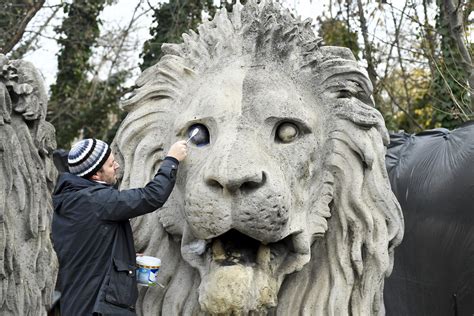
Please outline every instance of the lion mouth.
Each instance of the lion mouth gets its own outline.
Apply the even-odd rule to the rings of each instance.
[[[310,253],[310,242],[300,232],[296,232],[276,242],[266,244],[234,229],[232,229],[221,235],[207,240],[190,240],[186,243],[182,245],[182,252],[184,257],[189,263],[200,271],[201,275],[207,275],[212,268],[239,265],[260,270],[279,279],[285,275],[299,270],[309,261]]]
[[[213,264],[222,266],[239,265],[252,267],[272,274],[276,272],[277,275],[282,273],[287,274],[294,271],[284,271],[290,260],[294,261],[296,257],[302,257],[310,251],[297,252],[294,242],[296,239],[291,235],[277,242],[268,244],[264,244],[259,241],[239,232],[236,230],[231,230],[226,233],[212,240],[209,244],[209,255]],[[297,262],[293,262],[292,266]]]
[[[225,233],[208,240],[194,239],[188,234],[184,235],[181,251],[186,261],[198,270],[201,276],[201,283],[199,289],[199,302],[203,311],[207,311],[211,314],[246,314],[251,311],[259,312],[275,307],[277,303],[278,291],[286,275],[302,269],[305,264],[309,262],[310,256],[310,243],[301,232],[291,234],[277,242],[267,244],[242,233],[235,229],[231,229]]]
[[[248,236],[242,234],[235,230],[230,230],[225,234],[213,239],[210,244],[210,249],[209,249],[212,260],[216,263],[223,266],[228,266],[238,264],[253,266],[257,263],[257,256],[262,253],[262,244],[256,240]]]

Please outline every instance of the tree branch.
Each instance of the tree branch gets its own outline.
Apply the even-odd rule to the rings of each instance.
[[[371,81],[374,88],[376,87],[377,78],[377,74],[375,69],[374,60],[372,53],[371,43],[368,37],[368,31],[367,22],[364,13],[364,9],[361,0],[357,0],[358,9],[360,25],[363,38],[364,42],[364,52],[368,67],[367,67],[369,78]],[[374,96],[378,92],[374,91]]]
[[[399,38],[400,34],[400,30],[403,20],[404,15],[402,14],[397,26],[397,21],[394,14],[392,9],[391,13],[392,13],[393,22],[395,26],[395,40],[398,56],[398,60],[401,71],[403,88],[405,96],[405,100],[407,107],[406,111],[410,114],[413,108],[410,95],[407,83],[407,75],[402,57],[402,53],[400,47],[400,43]],[[404,13],[407,7],[408,2],[405,2],[402,12]]]
[[[51,21],[56,15],[58,11],[62,8],[62,5],[59,5],[55,6],[53,11],[51,14],[39,29],[39,30],[33,33],[35,34],[31,37],[23,44],[18,48],[11,52],[14,59],[21,59],[25,53],[25,52],[29,51],[30,48],[32,44],[36,41],[38,37],[43,35],[43,33],[44,29],[48,26]]]
[[[412,117],[410,113],[409,113],[401,106],[396,102],[396,99],[386,85],[383,82],[381,83],[388,95],[392,101],[392,103],[402,111],[420,130],[423,130],[423,127],[418,123],[414,117]]]
[[[26,27],[31,20],[42,7],[45,1],[46,0],[38,0],[31,5],[27,10],[25,15],[19,24],[16,31],[14,32],[12,37],[5,43],[4,47],[0,47],[0,53],[6,54],[11,51],[14,46],[20,41],[26,28]]]
[[[444,0],[443,4],[444,4],[446,10],[449,15],[449,26],[451,35],[455,41],[463,62],[469,74],[468,81],[470,97],[470,112],[474,114],[474,68],[472,64],[472,61],[469,50],[465,41],[464,34],[463,17],[463,13],[461,7],[462,0],[458,0],[458,4],[455,6],[453,0]]]

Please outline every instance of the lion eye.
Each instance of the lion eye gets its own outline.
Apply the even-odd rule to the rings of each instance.
[[[295,124],[288,122],[283,122],[277,127],[275,137],[275,141],[283,143],[287,143],[291,142],[297,138],[299,134],[299,130],[297,126]]]
[[[351,98],[353,95],[353,93],[349,90],[339,90],[337,96],[337,98]]]
[[[188,138],[191,137],[192,133],[195,129],[199,129],[196,135],[189,141],[193,143],[197,146],[204,146],[209,144],[210,142],[210,136],[208,128],[205,125],[201,124],[193,124],[188,128],[187,133],[186,132]]]

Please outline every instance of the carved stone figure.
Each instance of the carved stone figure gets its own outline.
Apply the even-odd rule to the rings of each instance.
[[[0,54],[0,225],[0,315],[44,315],[51,302],[57,271],[57,262],[50,239],[50,221],[52,212],[51,193],[57,173],[52,162],[52,152],[56,145],[53,125],[45,121],[47,102],[47,97],[42,77],[32,64],[19,60],[9,61],[5,56]]]
[[[200,132],[190,141],[189,156],[180,168],[177,186],[163,210],[136,219],[133,223],[138,251],[161,258],[163,264],[157,280],[165,287],[141,288],[137,308],[144,315],[241,314],[314,315],[384,315],[383,296],[384,279],[392,270],[394,248],[400,243],[403,233],[403,220],[399,205],[391,191],[384,164],[385,147],[388,137],[382,117],[373,107],[371,82],[348,48],[322,46],[321,39],[314,35],[309,22],[296,19],[276,3],[248,1],[246,5],[235,5],[231,14],[222,9],[212,20],[201,25],[197,33],[183,34],[184,44],[165,44],[162,49],[165,54],[156,65],[144,71],[137,83],[139,87],[123,107],[129,111],[114,140],[114,147],[123,169],[121,188],[139,187],[152,177],[170,144],[178,139],[186,139],[196,127]]]

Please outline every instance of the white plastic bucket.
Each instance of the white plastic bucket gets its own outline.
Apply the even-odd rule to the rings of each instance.
[[[141,285],[150,286],[156,286],[157,282],[156,281],[156,277],[158,272],[161,265],[161,259],[149,256],[138,256],[136,258],[137,268],[136,273],[137,279],[137,283]]]

